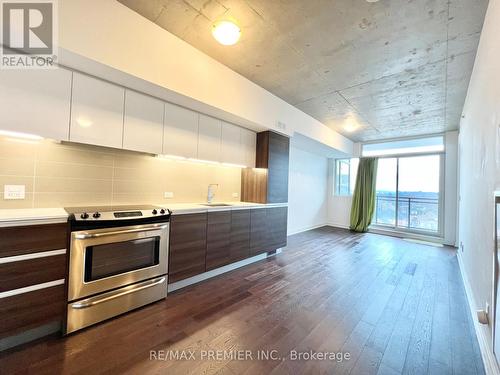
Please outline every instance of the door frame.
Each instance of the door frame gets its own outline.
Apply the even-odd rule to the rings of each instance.
[[[443,238],[444,234],[445,218],[444,219],[445,183],[445,160],[446,158],[445,151],[439,152],[415,153],[402,154],[386,155],[378,157],[378,159],[396,158],[396,190],[395,213],[395,225],[372,223],[370,228],[383,230],[388,229],[394,232],[408,233],[432,237]],[[438,228],[437,232],[423,230],[412,228],[406,228],[398,226],[399,190],[399,159],[402,158],[424,156],[436,156],[436,155],[440,157],[439,183],[438,204]]]

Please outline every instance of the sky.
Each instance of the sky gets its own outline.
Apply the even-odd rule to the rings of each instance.
[[[440,155],[430,155],[426,156],[418,156],[399,158],[399,191],[406,191],[439,192],[440,168]],[[395,191],[396,187],[396,158],[380,158],[379,161],[377,175],[377,190]]]

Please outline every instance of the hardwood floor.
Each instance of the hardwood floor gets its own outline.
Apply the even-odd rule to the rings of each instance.
[[[65,338],[51,338],[0,354],[1,374],[31,373],[42,374],[114,374],[118,373],[137,374],[302,374],[332,373],[340,374],[485,374],[467,304],[454,250],[424,245],[375,234],[352,234],[347,231],[327,227],[289,237],[289,246],[279,255],[171,294],[166,300],[146,307]],[[327,360],[293,360],[296,353],[323,352],[348,352],[351,359],[338,362]],[[158,351],[189,355],[193,352],[195,359],[171,360]],[[229,356],[238,350],[251,351],[253,360],[238,360]],[[268,350],[281,358],[275,360],[256,360],[257,352]],[[207,359],[210,350],[226,351],[226,358]],[[158,359],[150,360],[151,350]]]

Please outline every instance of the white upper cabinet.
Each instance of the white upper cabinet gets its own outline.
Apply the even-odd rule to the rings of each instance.
[[[71,117],[70,140],[74,142],[86,143],[96,145],[118,148],[122,147],[123,136],[124,88],[81,74],[75,72],[73,76],[73,84]]]
[[[115,148],[119,148],[155,154],[162,154],[255,167],[256,134],[251,131],[206,115],[127,89],[87,75],[60,68],[52,70],[0,70],[0,130],[4,130],[39,135],[47,138]]]
[[[221,149],[222,147],[221,156],[221,161],[225,163],[230,163],[234,164],[245,165],[244,150],[241,144],[241,128],[226,122],[222,122],[222,136]]]
[[[0,129],[5,130],[33,134],[58,140],[68,140],[69,134],[70,101],[71,93],[71,71],[60,68],[51,70],[0,70]]]
[[[250,168],[255,168],[256,150],[256,133],[250,130],[241,128],[241,139],[242,149],[244,153],[243,158],[244,162],[240,163]]]
[[[163,129],[164,103],[158,99],[132,91],[126,89],[125,96],[125,105],[123,137],[123,148],[125,149],[146,152],[156,154],[161,154],[163,145]]]
[[[199,117],[198,113],[170,103],[165,103],[164,122],[163,149],[163,154],[179,156],[189,158],[197,158]]]
[[[221,162],[221,121],[217,119],[201,114],[200,113],[199,124],[198,151],[197,159]]]

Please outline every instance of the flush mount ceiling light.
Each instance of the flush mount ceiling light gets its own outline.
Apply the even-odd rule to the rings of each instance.
[[[344,123],[343,128],[345,131],[350,133],[354,132],[359,129],[360,126],[357,120],[353,117],[349,117]]]
[[[379,1],[380,0],[365,0],[370,3],[375,3]]]
[[[241,34],[241,30],[239,26],[235,22],[228,20],[222,20],[213,24],[212,29],[212,34],[215,39],[221,44],[227,46],[236,44],[240,38]]]

